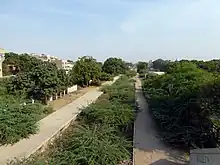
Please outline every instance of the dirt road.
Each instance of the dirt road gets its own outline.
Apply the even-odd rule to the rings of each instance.
[[[145,99],[143,95],[141,86],[141,82],[139,78],[136,78],[136,98],[139,105],[140,109],[135,122],[134,131],[134,139],[133,160],[133,165],[177,165],[188,164],[186,158],[185,154],[173,149],[172,148],[165,145],[158,137],[158,136],[154,122],[152,120],[148,111],[148,107]]]

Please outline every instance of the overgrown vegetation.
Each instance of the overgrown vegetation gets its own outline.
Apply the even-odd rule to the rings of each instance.
[[[50,113],[48,109],[43,107],[43,105],[36,103],[34,104],[30,103],[30,100],[26,100],[22,95],[11,95],[7,93],[6,85],[7,81],[6,79],[1,79],[0,84],[0,121],[1,119],[0,126],[0,143],[1,145],[6,144],[12,144],[18,141],[23,138],[26,138],[31,134],[35,133],[38,129],[36,122],[44,116],[49,113]]]
[[[152,113],[152,115],[159,127],[162,135],[166,141],[174,145],[188,148],[195,148],[216,147],[218,142],[217,129],[216,131],[210,119],[219,115],[220,101],[219,86],[220,78],[214,74],[199,68],[194,63],[183,61],[181,62],[172,63],[167,70],[167,74],[160,76],[148,76],[143,82],[143,88],[149,103],[149,107]]]
[[[90,86],[88,85],[100,86],[102,81],[108,81],[113,79],[113,76],[126,71],[127,68],[124,66],[124,62],[118,63],[121,60],[112,61],[109,67],[105,62],[105,67],[115,70],[111,66],[116,66],[117,70],[114,71],[114,75],[107,73],[102,70],[103,65],[94,58],[87,56],[78,59],[75,64],[70,73],[66,74],[65,70],[59,69],[53,61],[43,61],[27,54],[6,53],[3,65],[3,71],[4,75],[16,75],[6,79],[1,79],[0,94],[0,113],[1,117],[0,132],[0,143],[3,144],[14,143],[23,138],[27,138],[31,134],[36,133],[38,128],[37,121],[38,121],[47,115],[52,112],[51,107],[46,107],[41,103],[47,104],[49,98],[66,91],[68,87],[77,84],[81,86]],[[35,99],[35,104],[32,104],[32,99]]]
[[[14,162],[14,164],[27,165],[31,164],[34,165],[44,164],[57,165],[71,164],[76,165],[112,165],[119,164],[121,161],[130,159],[132,146],[132,131],[134,116],[133,110],[134,108],[134,85],[129,81],[127,77],[123,76],[111,86],[107,86],[103,88],[104,94],[99,98],[97,102],[82,110],[82,112],[79,116],[77,122],[78,126],[72,125],[49,147],[47,151],[43,153],[22,162]]]

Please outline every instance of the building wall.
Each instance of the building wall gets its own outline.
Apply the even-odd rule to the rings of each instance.
[[[0,77],[3,77],[2,68],[2,64],[5,59],[5,50],[0,48]]]
[[[73,63],[69,62],[67,61],[69,60],[62,60],[62,69],[66,70],[68,73],[71,69],[72,71],[73,65],[74,67]]]

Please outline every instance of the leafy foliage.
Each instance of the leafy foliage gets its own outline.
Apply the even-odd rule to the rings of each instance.
[[[122,59],[118,58],[108,58],[104,63],[102,67],[103,72],[110,73],[108,74],[116,75],[125,73],[125,71],[129,68],[126,65],[126,64]]]
[[[96,80],[100,77],[101,71],[101,67],[99,63],[93,58],[88,56],[84,56],[84,57],[78,59],[75,64],[73,68],[70,73],[70,83],[73,84],[71,85],[76,84],[84,86],[89,86],[89,81],[92,80]]]
[[[181,63],[175,63],[170,66],[168,70],[168,74],[162,75],[163,76],[150,77],[144,81],[143,87],[148,100],[152,115],[158,125],[162,129],[162,134],[165,140],[172,144],[184,147],[216,147],[215,132],[213,132],[213,126],[208,118],[212,113],[213,105],[214,101],[219,107],[218,98],[213,101],[213,97],[219,98],[219,94],[214,92],[217,88],[217,79],[214,75],[198,68],[195,64],[188,62],[183,62]],[[216,107],[214,111],[219,111]]]
[[[126,76],[131,78],[135,76],[136,76],[137,72],[136,74],[136,71],[132,70],[127,70],[125,73]]]
[[[52,112],[51,111],[51,110],[38,103],[32,104],[30,100],[25,98],[27,97],[21,93],[12,95],[8,93],[6,86],[7,85],[9,80],[5,79],[1,79],[0,84],[0,121],[1,119],[0,127],[0,144],[12,144],[20,140],[20,139],[29,137],[30,134],[34,134],[38,130],[37,121],[38,121],[46,115]]]
[[[101,72],[99,79],[102,81],[112,81],[113,80],[113,76],[110,74],[103,72]]]
[[[156,71],[157,70],[165,72],[167,71],[167,67],[169,66],[170,61],[166,60],[158,59],[154,61],[153,62],[153,67]]]
[[[27,138],[30,134],[34,134],[37,131],[38,127],[37,128],[36,122],[40,119],[42,114],[43,114],[43,109],[42,105],[38,104],[31,104],[23,105],[18,103],[10,104],[4,104],[2,101],[0,104],[1,105],[0,110],[0,121],[1,119],[0,128],[0,143],[3,144],[8,144],[8,143],[12,144],[23,138]]]
[[[11,52],[12,53],[6,53],[5,55],[5,59],[3,63],[3,73],[4,75],[17,74],[23,72],[30,72],[35,69],[34,68],[34,67],[42,63],[42,61],[34,57],[30,56],[27,54],[23,54],[19,55],[15,53]],[[9,70],[8,65],[11,65],[15,67],[15,70]]]
[[[16,77],[12,77],[7,86],[8,86],[8,91],[12,93],[19,93],[25,94],[29,97],[31,97],[39,100],[43,100],[47,101],[47,98],[52,95],[66,88],[68,84],[67,78],[65,74],[62,70],[58,71],[57,67],[53,64],[48,62],[43,62],[32,68],[33,69],[29,72],[25,72],[19,73]]]
[[[137,71],[139,74],[142,73],[146,73],[148,67],[148,63],[146,62],[141,62],[141,61],[137,63]]]

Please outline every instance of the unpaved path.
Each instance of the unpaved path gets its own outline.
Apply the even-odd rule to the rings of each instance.
[[[186,158],[185,154],[173,149],[172,148],[167,146],[158,138],[158,134],[157,134],[155,125],[151,118],[149,113],[147,104],[142,92],[141,83],[140,79],[136,77],[136,98],[140,108],[139,112],[138,112],[134,127],[134,139],[133,160],[133,165],[175,165],[188,164],[186,160]]]
[[[67,94],[61,98],[57,99],[58,100],[53,100],[53,101],[49,103],[51,107],[52,107],[54,111],[58,110],[72,102],[85,94],[95,89],[97,87],[91,86],[90,87],[82,88],[72,93]]]

